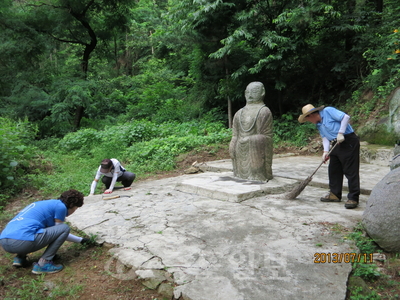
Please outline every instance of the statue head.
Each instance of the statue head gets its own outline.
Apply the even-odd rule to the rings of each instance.
[[[252,82],[246,87],[245,94],[246,102],[250,104],[257,103],[263,103],[264,98],[265,94],[265,89],[263,83],[259,82]]]

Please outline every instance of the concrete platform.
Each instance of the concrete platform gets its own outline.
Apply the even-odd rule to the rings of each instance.
[[[208,172],[201,174],[193,175],[192,177],[183,180],[177,184],[175,189],[182,192],[193,193],[214,199],[235,202],[241,202],[245,200],[269,194],[280,194],[293,188],[297,181],[292,179],[288,179],[275,176],[276,177],[267,182],[261,182],[244,180],[234,177],[232,172]]]
[[[105,201],[101,195],[86,197],[84,205],[67,219],[74,226],[88,234],[96,234],[99,242],[106,242],[114,245],[110,252],[114,255],[104,267],[105,271],[120,279],[132,279],[140,277],[145,286],[156,289],[169,299],[200,300],[319,299],[324,300],[345,299],[347,279],[352,266],[343,258],[356,251],[356,247],[343,236],[346,228],[352,228],[360,221],[368,196],[374,185],[391,170],[385,166],[362,164],[360,173],[363,191],[358,209],[346,210],[343,203],[323,203],[318,199],[326,193],[327,179],[327,170],[324,164],[315,175],[313,180],[295,200],[283,200],[280,194],[296,182],[305,180],[319,164],[319,157],[288,156],[274,159],[273,165],[274,181],[266,184],[234,180],[229,161],[208,162],[200,167],[207,172],[159,180],[133,183],[131,191],[116,190],[111,194],[125,197]],[[117,261],[117,266],[125,265],[129,268],[114,267],[113,259]],[[325,259],[331,256],[330,263]]]
[[[249,181],[233,177],[232,161],[229,159],[197,164],[196,166],[207,174],[202,174],[194,175],[190,178],[183,180],[177,184],[176,189],[185,192],[193,193],[219,200],[225,200],[233,202],[240,202],[252,198],[270,194],[281,194],[292,190],[298,182],[305,180],[319,167],[310,184],[308,185],[328,189],[328,175],[327,164],[320,165],[319,157],[307,156],[302,156],[299,162],[299,156],[284,156],[273,159],[273,172],[274,178],[267,182],[263,182]],[[388,173],[389,167],[380,165],[363,163],[360,167],[360,174],[368,174],[368,176],[361,176],[360,180],[361,190],[362,194],[369,195],[373,186]],[[344,179],[344,190],[348,191],[346,179]]]

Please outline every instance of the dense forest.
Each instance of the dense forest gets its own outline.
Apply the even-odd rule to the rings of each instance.
[[[308,103],[338,105],[351,99],[354,93],[370,89],[384,95],[398,83],[399,77],[400,38],[398,33],[400,9],[397,1],[369,0],[308,0],[224,1],[216,0],[142,1],[124,0],[57,0],[31,1],[1,0],[0,19],[2,38],[0,49],[0,94],[2,105],[1,115],[13,119],[27,117],[29,121],[39,126],[39,137],[60,136],[83,127],[96,127],[134,119],[148,119],[159,123],[172,120],[183,122],[211,114],[228,122],[231,115],[244,104],[244,90],[249,81],[263,81],[267,91],[265,102],[276,117],[291,111],[298,113],[301,105]]]
[[[3,153],[0,163],[4,173],[0,179],[3,188],[21,174],[26,174],[34,163],[32,146],[63,151],[92,159],[91,164],[108,155],[121,155],[127,164],[134,163],[132,151],[144,161],[152,159],[161,148],[191,150],[194,146],[175,139],[184,139],[193,128],[216,143],[228,138],[233,114],[245,104],[244,89],[250,81],[262,81],[266,88],[265,102],[274,114],[276,139],[302,141],[308,128],[305,124],[300,132],[296,120],[302,105],[310,103],[352,108],[355,123],[361,115],[367,117],[390,93],[400,82],[400,7],[396,0],[267,0],[263,1],[245,0],[134,0],[0,0],[0,57],[1,145]],[[367,90],[375,95],[367,105],[358,105],[359,100]],[[157,146],[148,145],[154,137],[158,139]],[[165,134],[171,127],[182,132]],[[98,150],[108,142],[114,146]],[[160,161],[169,162],[170,158],[160,157]],[[138,142],[147,144],[140,148]],[[40,160],[41,167],[47,163]],[[172,167],[172,162],[163,169]]]

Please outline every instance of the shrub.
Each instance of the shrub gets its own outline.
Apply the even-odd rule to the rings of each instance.
[[[354,263],[353,266],[353,276],[358,276],[366,280],[372,281],[376,279],[380,276],[381,276],[380,272],[377,270],[377,266],[374,264],[358,263]]]
[[[166,137],[156,138],[149,141],[136,143],[132,146],[126,149],[122,154],[122,159],[133,165],[135,170],[141,170],[141,172],[148,172],[172,170],[175,166],[175,159],[178,155],[192,150],[203,145],[222,143],[229,143],[231,136],[230,130],[226,129],[220,124],[209,124],[188,122],[190,123],[178,124],[173,123],[163,124],[158,127],[160,129],[161,135]]]
[[[308,122],[300,125],[297,120],[297,115],[290,113],[286,113],[288,114],[284,114],[279,118],[274,118],[274,134],[273,138],[274,142],[274,145],[278,145],[282,143],[289,143],[295,146],[305,146],[308,142],[310,137],[314,136],[317,131],[314,125]]]
[[[64,136],[64,138],[59,141],[57,147],[62,153],[67,153],[75,150],[79,150],[84,149],[88,150],[97,145],[101,140],[101,136],[97,130],[89,128],[83,129],[76,132],[71,132]]]
[[[363,227],[362,223],[358,223],[354,229],[349,235],[350,239],[355,241],[357,247],[360,251],[360,253],[366,253],[368,254],[376,252],[378,248],[377,244],[367,235]]]
[[[150,140],[158,136],[157,127],[154,123],[144,120],[136,121],[127,122],[121,125],[110,126],[105,128],[100,134],[102,143],[113,143],[119,147],[127,147],[133,145],[134,143],[146,141]]]
[[[132,121],[120,125],[110,126],[101,131],[90,129],[84,129],[69,134],[57,143],[59,151],[55,152],[49,148],[41,154],[48,159],[47,163],[52,166],[51,176],[46,172],[40,172],[29,176],[30,182],[41,190],[46,197],[56,195],[72,186],[85,193],[89,191],[93,177],[102,159],[107,158],[116,158],[122,162],[126,169],[133,171],[140,177],[159,171],[166,171],[174,169],[176,159],[179,155],[197,148],[202,148],[206,145],[219,144],[228,145],[232,134],[222,123],[214,122],[193,121],[184,123],[172,122],[157,124],[147,121]],[[51,144],[41,141],[40,145],[43,150]]]
[[[108,126],[104,130],[100,131],[90,128],[82,129],[76,132],[71,132],[58,142],[57,149],[61,151],[61,153],[68,153],[72,151],[79,151],[79,154],[90,154],[94,149],[108,145],[112,145],[114,149],[116,148],[127,147],[137,142],[146,141],[158,136],[157,131],[157,127],[151,122],[143,120],[144,121],[134,121],[119,125]]]
[[[31,143],[38,129],[29,124],[27,120],[21,121],[15,121],[5,118],[0,118],[0,147],[2,151],[0,158],[0,168],[3,172],[0,172],[0,185],[2,192],[0,195],[0,209],[2,204],[8,197],[21,188],[24,183],[23,181],[23,177],[28,171],[30,167],[30,162],[34,155],[34,148]]]
[[[352,289],[351,290],[351,294],[349,297],[350,300],[380,300],[381,298],[377,292],[376,291],[372,291],[364,292],[362,287],[356,287]]]

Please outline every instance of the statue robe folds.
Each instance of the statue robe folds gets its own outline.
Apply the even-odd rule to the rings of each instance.
[[[264,105],[247,105],[236,113],[233,120],[233,133],[229,149],[233,164],[233,168],[234,176],[242,179],[258,181],[267,181],[273,178],[272,169],[273,145],[273,118],[269,108]]]

